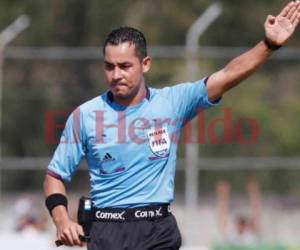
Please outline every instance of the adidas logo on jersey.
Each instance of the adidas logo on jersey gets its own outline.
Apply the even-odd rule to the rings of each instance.
[[[103,162],[110,161],[112,161],[116,159],[114,158],[108,153],[106,153],[102,159]]]

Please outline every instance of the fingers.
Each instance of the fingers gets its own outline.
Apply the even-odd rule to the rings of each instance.
[[[82,243],[80,239],[79,240],[79,235],[77,229],[78,228],[73,228],[75,227],[71,228],[71,232],[72,238],[74,245],[82,246]]]
[[[283,17],[286,17],[290,11],[290,9],[294,6],[295,2],[294,1],[290,1],[292,2],[288,2],[290,3],[286,5],[280,13],[279,15]]]
[[[290,20],[292,23],[292,24],[296,26],[299,22],[300,16],[300,0],[296,9],[296,10],[291,17]]]
[[[68,227],[67,229],[66,229],[61,233],[63,234],[59,237],[59,241],[60,239],[64,245],[69,246],[73,246],[74,244],[74,243],[71,232]]]
[[[77,230],[78,235],[85,235],[85,234],[83,230],[82,226],[78,225]]]
[[[297,8],[297,10],[296,8],[294,12],[291,16],[290,19],[293,24],[294,24],[295,20],[296,21],[300,14],[300,3]]]
[[[76,235],[78,239],[78,244],[76,245],[82,246],[84,245],[82,241],[80,240],[79,236],[82,235],[82,236],[86,234],[84,232],[82,227],[82,225],[81,227],[78,223],[76,226]]]
[[[300,20],[300,15],[299,13],[296,19],[295,19],[293,23],[294,27],[295,27],[299,24]]]
[[[79,236],[76,231],[75,229],[69,229],[65,231],[64,231],[62,236],[59,238],[62,242],[64,245],[69,246],[73,246],[75,245],[82,246],[82,242],[80,241]]]
[[[295,28],[298,25],[300,17],[300,0],[296,0],[298,1],[292,1],[288,4],[283,9],[279,15],[279,16],[287,18],[292,24]]]
[[[58,237],[57,238],[62,241],[63,244],[67,246],[75,246],[73,245],[83,246],[83,242],[79,239],[79,235],[84,235],[84,233],[82,227],[76,223],[72,223],[72,225],[67,226],[69,227],[64,228],[62,232],[57,234]]]
[[[296,8],[297,10],[297,5],[294,3],[288,12],[286,16],[286,18],[291,19],[291,18],[294,14],[296,11],[297,13]]]

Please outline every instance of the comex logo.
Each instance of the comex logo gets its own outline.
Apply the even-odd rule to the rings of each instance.
[[[151,217],[149,218],[156,216],[162,216],[161,210],[162,208],[160,207],[159,209],[151,211],[150,209],[150,211],[146,211],[138,210],[135,212],[135,217],[138,218],[146,218]]]
[[[121,220],[125,220],[124,216],[123,216],[125,212],[126,211],[119,212],[121,213],[115,212],[116,213],[108,212],[97,211],[96,214],[96,218],[100,219],[104,219]]]

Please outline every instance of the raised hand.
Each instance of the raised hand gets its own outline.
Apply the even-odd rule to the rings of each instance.
[[[298,0],[296,1],[292,1],[284,7],[280,13],[280,14],[275,17],[271,15],[268,16],[264,25],[265,29],[265,34],[268,39],[273,43],[277,45],[282,45],[291,37],[300,21],[300,1]]]

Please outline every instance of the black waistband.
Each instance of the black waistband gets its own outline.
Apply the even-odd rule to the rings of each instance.
[[[93,208],[93,219],[94,221],[98,221],[123,222],[129,221],[152,220],[156,220],[169,216],[171,213],[170,208],[170,204],[163,204],[159,205],[153,205],[141,207],[133,208]]]

